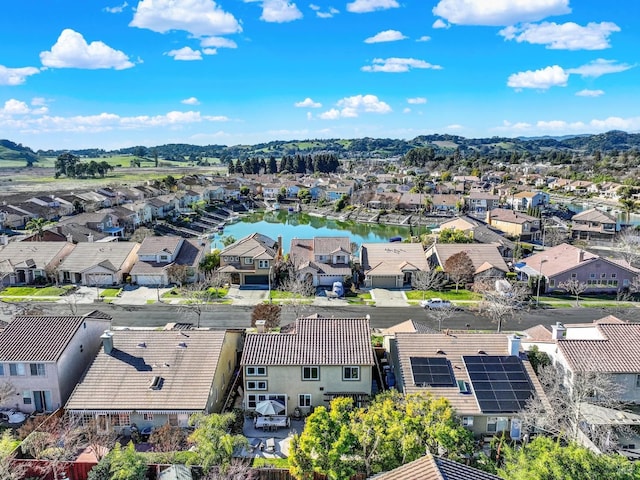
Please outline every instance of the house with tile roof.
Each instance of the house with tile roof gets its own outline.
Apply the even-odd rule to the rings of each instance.
[[[472,191],[464,198],[465,206],[470,214],[484,217],[487,211],[498,208],[500,201],[500,197],[494,194],[478,191]]]
[[[495,208],[487,212],[486,217],[486,223],[494,228],[503,232],[509,236],[516,237],[522,241],[535,241],[540,239],[542,234],[541,228],[540,219],[524,213],[513,210],[499,208]]]
[[[104,429],[127,433],[134,424],[140,429],[157,427],[168,423],[172,425],[186,427],[190,416],[195,413],[213,413],[220,412],[226,399],[224,394],[233,380],[242,333],[238,331],[223,331],[192,329],[182,330],[149,330],[139,329],[107,331],[101,337],[103,346],[75,388],[65,406],[66,410],[86,421],[93,420]]]
[[[586,284],[586,293],[615,292],[629,287],[635,278],[640,274],[640,270],[619,259],[606,258],[565,243],[548,249],[523,259],[516,268],[520,275],[527,278],[542,276],[546,279],[541,290],[544,293],[552,291],[563,291],[561,284],[567,281],[573,280]]]
[[[446,228],[462,231],[468,234],[471,233],[475,243],[492,244],[496,246],[504,259],[512,260],[515,247],[515,242],[505,237],[504,233],[487,225],[483,221],[464,215],[462,215],[442,223],[438,228],[432,230],[433,233],[438,233]]]
[[[253,410],[260,401],[273,400],[283,404],[286,414],[291,415],[297,407],[306,415],[316,406],[327,406],[333,398],[344,396],[352,397],[358,406],[367,403],[372,390],[374,359],[369,318],[327,318],[317,315],[297,319],[292,329],[285,333],[250,333],[246,335],[241,361],[244,383],[244,409]]]
[[[171,265],[183,265],[187,267],[187,273],[186,283],[191,283],[199,279],[199,266],[205,255],[210,249],[208,243],[198,239],[184,239],[180,237],[166,235],[147,237],[143,240],[137,253],[138,258],[130,272],[132,283],[141,285],[165,286],[172,282],[169,278],[168,270]]]
[[[371,480],[499,480],[500,477],[448,459],[428,454],[420,458],[405,464],[393,470],[377,474],[368,478]]]
[[[315,237],[311,239],[292,239],[290,244],[289,257],[295,266],[298,276],[302,279],[308,279],[313,286],[332,286],[334,282],[338,281],[342,282],[346,276],[351,275],[351,241],[349,237]]]
[[[232,283],[241,285],[262,285],[267,286],[270,282],[269,277],[271,268],[281,248],[279,242],[259,233],[253,233],[224,248],[220,254],[220,273],[229,274]]]
[[[509,269],[496,245],[488,244],[439,244],[435,243],[426,249],[426,256],[431,266],[441,266],[446,275],[446,265],[447,261],[450,257],[464,251],[469,256],[474,268],[474,279],[485,278],[503,278],[509,270]]]
[[[593,240],[613,242],[621,228],[615,217],[611,214],[596,208],[592,208],[576,214],[571,219],[571,237],[574,239],[591,241]]]
[[[390,343],[390,360],[397,382],[397,387],[403,394],[428,392],[437,397],[444,397],[449,401],[464,425],[477,435],[491,435],[506,431],[514,438],[519,438],[521,425],[517,418],[518,413],[525,407],[527,400],[533,396],[545,396],[532,368],[525,356],[520,354],[520,338],[514,335],[457,333],[453,334],[427,334],[398,332]]]
[[[364,285],[368,288],[397,288],[410,287],[415,273],[429,271],[429,267],[422,244],[418,243],[365,243],[360,246],[359,258],[360,264],[365,276]]]
[[[530,332],[523,338],[523,347],[529,349],[535,344],[539,350],[548,354],[554,363],[567,373],[565,377],[569,383],[575,375],[588,372],[595,372],[610,375],[621,388],[620,401],[625,402],[640,403],[640,323],[627,323],[614,316],[608,316],[590,323],[572,324],[563,324],[559,322],[552,326],[550,331],[543,327],[546,332],[538,327]]]
[[[71,254],[75,247],[74,243],[55,241],[47,241],[45,242],[13,242],[6,245],[0,250],[0,276],[2,285],[14,285],[31,284],[38,278],[47,278],[49,274],[54,272],[62,261]]]
[[[15,395],[1,407],[14,408],[27,413],[36,412],[51,412],[63,406],[80,379],[86,367],[93,359],[99,350],[101,344],[100,335],[111,326],[111,317],[99,311],[94,311],[81,316],[16,316],[0,334],[0,380],[9,384],[15,391]]]
[[[141,245],[136,242],[117,242],[101,243],[89,242],[77,244],[71,253],[61,262],[56,270],[60,280],[64,283],[71,283],[92,286],[110,286],[124,283],[126,278],[137,260],[137,253]]]

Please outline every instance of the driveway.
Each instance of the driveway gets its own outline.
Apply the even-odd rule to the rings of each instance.
[[[132,286],[128,285],[123,288],[120,297],[114,299],[113,303],[121,305],[145,305],[149,303],[157,302],[159,297],[161,298],[164,293],[168,292],[172,288],[164,287],[159,288],[143,286]]]
[[[237,305],[254,306],[268,299],[268,290],[260,289],[240,289],[238,285],[232,285],[229,289],[227,296],[227,298],[233,299],[232,300],[233,305]]]
[[[376,307],[399,307],[408,306],[407,300],[404,291],[400,290],[391,290],[375,288],[370,291],[372,298],[375,302]]]

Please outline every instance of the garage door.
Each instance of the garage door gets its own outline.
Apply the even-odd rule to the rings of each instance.
[[[163,276],[147,275],[136,275],[133,281],[139,285],[151,285],[149,286],[162,285],[163,283]]]
[[[373,276],[372,279],[372,287],[377,288],[396,288],[396,276]]]
[[[268,276],[266,275],[248,275],[246,276],[245,277],[245,284],[250,285],[268,285]]]
[[[319,281],[319,285],[321,286],[325,286],[332,287],[333,283],[336,282],[343,282],[343,277],[338,275],[338,276],[332,275],[334,276],[328,275],[320,275],[318,279]]]
[[[85,274],[85,281],[87,286],[106,285],[111,285],[114,283],[112,274],[93,273],[95,274]]]

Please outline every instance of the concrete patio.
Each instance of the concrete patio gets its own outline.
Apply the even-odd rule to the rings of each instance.
[[[282,428],[275,431],[264,431],[255,427],[252,418],[245,418],[243,433],[247,438],[249,444],[254,446],[254,448],[243,449],[238,456],[247,457],[280,458],[288,457],[291,439],[294,434],[301,433],[304,428],[304,420],[291,420],[289,428]],[[267,439],[274,438],[275,452],[266,452]]]

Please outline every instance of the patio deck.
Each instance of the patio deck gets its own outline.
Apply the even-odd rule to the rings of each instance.
[[[255,427],[252,418],[245,418],[243,432],[250,444],[262,444],[262,448],[254,448],[244,449],[237,456],[246,457],[281,458],[288,457],[289,453],[289,447],[292,436],[297,433],[301,433],[304,428],[304,420],[291,420],[289,428],[281,428],[276,431],[264,431]],[[266,451],[266,442],[268,438],[273,438],[275,442],[275,451],[272,453]]]

